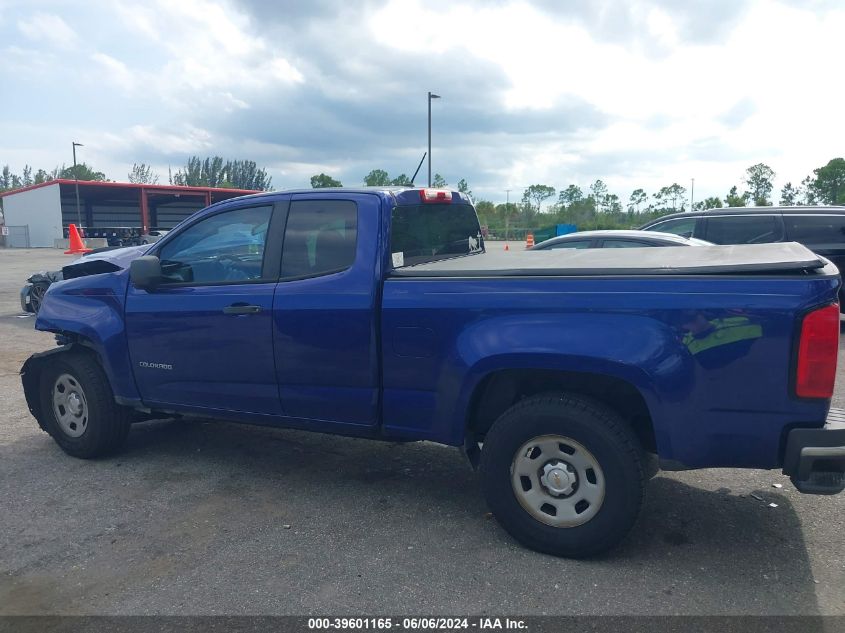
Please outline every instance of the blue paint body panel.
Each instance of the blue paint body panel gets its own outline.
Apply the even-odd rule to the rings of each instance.
[[[358,210],[358,222],[356,256],[353,265],[345,271],[309,279],[283,281],[278,284],[273,311],[273,328],[277,377],[282,405],[286,416],[336,422],[372,428],[378,424],[379,367],[378,346],[378,280],[382,275],[381,213],[382,200],[374,194],[336,194],[332,198],[355,202]],[[325,199],[325,193],[294,194],[292,201]]]
[[[543,279],[521,278],[465,280],[457,279],[401,279],[386,281],[383,302],[383,337],[394,336],[415,327],[434,331],[433,353],[423,358],[384,355],[384,422],[386,431],[453,444],[462,443],[470,395],[490,372],[521,368],[584,372],[615,377],[634,386],[644,398],[652,418],[660,456],[692,467],[715,466],[776,467],[783,428],[796,423],[822,426],[829,403],[791,398],[789,378],[797,314],[835,298],[837,280],[738,278],[668,278],[660,279]],[[748,337],[692,353],[687,336],[692,323],[698,321],[738,323]]]
[[[128,269],[58,282],[49,288],[35,327],[84,338],[100,356],[116,396],[156,409],[313,430],[401,440],[424,439],[451,445],[462,445],[473,395],[486,378],[498,371],[544,369],[613,377],[632,385],[642,397],[651,415],[659,456],[692,467],[727,466],[771,468],[780,465],[784,432],[792,426],[823,426],[830,402],[793,398],[790,385],[796,329],[802,313],[835,300],[840,279],[830,273],[786,276],[668,275],[649,277],[391,277],[390,212],[396,204],[419,204],[418,191],[347,190],[278,192],[228,201],[203,210],[148,250],[152,253],[206,215],[248,204],[276,204],[276,215],[298,200],[347,200],[357,204],[358,236],[354,264],[346,270],[312,278],[139,290],[129,283]],[[259,314],[224,315],[222,308],[239,302],[260,306]],[[125,251],[119,265],[129,266]]]

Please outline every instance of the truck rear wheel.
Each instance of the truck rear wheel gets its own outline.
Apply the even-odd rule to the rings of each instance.
[[[41,413],[43,426],[65,452],[78,458],[92,458],[112,453],[121,447],[128,433],[130,424],[130,410],[116,404],[110,386],[102,369],[95,359],[87,354],[69,353],[56,356],[43,368],[40,379]]]
[[[485,438],[481,455],[480,470],[485,497],[495,517],[512,536],[531,549],[555,555],[575,558],[596,555],[617,545],[634,525],[642,505],[646,481],[642,450],[632,430],[617,413],[597,402],[577,395],[555,393],[529,397],[510,408],[495,422]]]

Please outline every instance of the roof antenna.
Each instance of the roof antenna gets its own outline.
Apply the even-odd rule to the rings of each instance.
[[[423,156],[419,164],[410,181],[411,186],[413,186],[416,177],[426,157],[427,153],[428,152],[424,152]]]

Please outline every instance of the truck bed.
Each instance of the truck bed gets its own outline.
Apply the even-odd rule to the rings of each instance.
[[[488,252],[396,269],[390,274],[395,277],[468,277],[537,276],[626,276],[677,275],[802,274],[830,267],[829,274],[835,274],[835,268],[825,260],[798,243],[790,243],[663,248],[591,249],[567,249],[536,251]]]

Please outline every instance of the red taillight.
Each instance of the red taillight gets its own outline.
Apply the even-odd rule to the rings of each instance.
[[[420,198],[423,203],[451,203],[452,199],[452,192],[447,190],[426,188],[420,190]]]
[[[804,318],[801,325],[795,377],[795,392],[798,397],[828,399],[832,397],[836,373],[840,323],[840,311],[837,303],[808,313]]]

